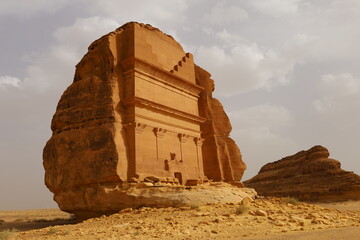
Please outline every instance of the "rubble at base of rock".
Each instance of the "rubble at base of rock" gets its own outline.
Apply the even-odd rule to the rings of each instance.
[[[288,204],[284,199],[269,197],[261,197],[246,204],[247,211],[239,213],[238,208],[244,208],[243,204],[209,204],[205,206],[193,206],[177,208],[170,207],[166,208],[153,208],[145,207],[137,209],[128,208],[110,216],[104,216],[87,220],[78,224],[57,226],[19,233],[16,239],[28,240],[33,239],[39,240],[60,239],[166,239],[177,239],[181,240],[192,239],[199,239],[203,240],[216,239],[296,239],[291,235],[284,235],[284,233],[305,233],[300,239],[308,239],[308,233],[317,230],[343,229],[348,232],[360,227],[360,212],[348,211],[326,208],[301,202],[297,205]],[[340,234],[332,235],[332,239],[345,239]],[[316,231],[313,235],[320,234]],[[49,234],[50,230],[55,233]],[[322,238],[318,239],[331,239],[331,238]]]

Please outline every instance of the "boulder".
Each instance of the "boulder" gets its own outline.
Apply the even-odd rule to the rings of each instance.
[[[329,158],[329,151],[325,147],[319,146],[315,146],[306,151],[301,151],[291,156],[286,157],[280,160],[264,165],[256,176],[244,182],[246,187],[254,188],[259,194],[264,196],[293,197],[305,201],[317,201],[324,202],[333,201],[360,200],[360,176],[352,172],[343,170],[339,161]]]

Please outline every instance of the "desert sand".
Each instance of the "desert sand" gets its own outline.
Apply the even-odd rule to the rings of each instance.
[[[20,232],[12,234],[13,239],[246,239],[250,240],[271,239],[318,239],[358,239],[360,235],[360,201],[352,201],[337,203],[322,203],[310,204],[301,202],[296,205],[289,199],[267,197],[243,204],[218,204],[203,206],[197,206],[177,208],[154,208],[126,209],[119,213],[108,216],[90,219],[80,223],[71,220],[71,215],[64,213],[59,210],[2,211],[0,211],[0,219],[5,221],[0,226],[1,230],[8,228],[18,228]]]

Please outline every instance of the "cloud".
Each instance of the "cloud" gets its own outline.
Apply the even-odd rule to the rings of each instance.
[[[254,8],[262,13],[267,14],[273,16],[277,16],[286,14],[287,15],[291,14],[295,14],[297,13],[299,9],[299,4],[303,1],[301,0],[259,0],[255,1],[250,1],[250,5],[254,7]]]
[[[105,1],[97,0],[90,0],[92,4],[88,4],[86,8],[89,13],[93,15],[101,15],[110,18],[116,19],[123,22],[132,21],[138,21],[151,24],[155,22],[165,26],[167,23],[163,21],[169,21],[178,23],[184,20],[185,16],[182,14],[188,7],[188,2],[197,2],[192,0],[174,0],[170,1],[166,0],[140,1],[129,1],[109,0]]]
[[[291,114],[285,107],[268,104],[262,104],[256,106],[245,108],[238,111],[234,111],[229,113],[230,118],[238,124],[242,128],[251,128],[261,126],[265,126],[268,128],[279,125],[288,125],[292,120]]]
[[[321,93],[323,94],[322,98],[314,101],[314,105],[317,110],[321,113],[336,113],[350,111],[360,111],[360,79],[354,77],[348,73],[343,73],[338,75],[327,74],[322,77],[319,88]]]
[[[26,17],[32,16],[40,12],[45,13],[53,13],[74,2],[70,0],[59,0],[55,1],[41,0],[33,0],[29,1],[17,0],[2,0],[0,6],[0,15],[6,16],[13,15],[17,16]]]
[[[324,87],[324,91],[328,94],[337,97],[352,95],[359,93],[360,89],[360,80],[353,77],[351,74],[347,73],[343,73],[336,76],[329,74],[323,76],[321,80],[322,86]]]
[[[217,85],[222,87],[216,92],[224,96],[229,96],[263,87],[266,87],[269,76],[268,76],[266,71],[259,71],[259,65],[263,62],[266,57],[261,49],[255,43],[251,44],[241,43],[227,51],[223,48],[215,45],[210,47],[200,46],[196,51],[195,56],[197,63],[210,71],[218,83]]]
[[[269,48],[261,46],[254,42],[247,41],[240,36],[236,34],[224,30],[215,34],[217,38],[221,40],[222,45],[205,46],[201,45],[195,53],[196,60],[199,64],[207,69],[212,73],[214,78],[221,84],[221,89],[217,90],[217,93],[223,96],[229,96],[236,95],[241,93],[263,88],[270,89],[275,86],[288,84],[291,80],[293,71],[296,65],[302,62],[307,50],[311,38],[306,35],[297,34],[289,42],[278,48]]]
[[[248,170],[245,174],[245,179],[254,176],[261,167],[268,162],[277,160],[287,155],[292,154],[298,150],[298,145],[288,135],[288,129],[292,127],[295,120],[290,112],[284,107],[271,104],[262,104],[251,107],[229,112],[229,116],[234,127],[231,136],[236,140],[240,147],[244,160],[248,166]]]
[[[308,1],[309,7],[302,11],[298,11],[298,17],[294,23],[297,28],[306,29],[306,32],[311,35],[317,36],[317,39],[314,43],[312,49],[312,56],[321,61],[328,61],[330,58],[335,60],[344,61],[344,59],[355,58],[360,59],[354,52],[360,52],[360,47],[357,40],[360,38],[360,14],[360,1],[354,0],[332,0],[330,1],[320,1],[316,3]]]
[[[211,8],[210,13],[204,15],[204,21],[211,24],[218,25],[228,24],[240,22],[248,19],[248,15],[247,11],[240,7],[235,5],[225,5],[225,1],[220,1],[222,2],[219,2]]]
[[[106,19],[95,16],[95,17],[77,19],[74,24],[66,27],[62,27],[56,30],[53,35],[54,39],[53,43],[45,50],[36,54],[26,56],[22,57],[28,61],[28,65],[25,71],[25,77],[21,80],[14,77],[5,76],[0,78],[0,86],[10,85],[20,87],[25,91],[30,91],[34,93],[39,92],[47,91],[50,89],[56,89],[56,91],[62,91],[71,83],[75,70],[74,66],[80,61],[83,55],[87,52],[87,48],[94,40],[99,38],[103,35],[119,27],[119,23],[110,19]]]
[[[180,36],[176,33],[182,29],[188,26],[187,22],[190,17],[188,17],[188,13],[186,12],[190,5],[195,5],[203,0],[174,0],[170,1],[166,0],[155,0],[151,1],[143,0],[130,1],[120,0],[108,0],[104,1],[100,0],[88,0],[82,10],[86,13],[87,16],[96,16],[102,19],[112,20],[114,22],[120,23],[114,29],[129,21],[134,21],[152,25],[171,35],[180,41]]]
[[[83,18],[79,18],[75,20],[74,24],[64,27],[59,28],[55,31],[53,35],[56,41],[56,45],[60,45],[64,48],[67,47],[68,51],[75,52],[79,54],[79,49],[82,55],[85,54],[90,43],[111,31],[117,29],[121,24],[113,19],[100,17],[101,16],[93,16],[95,17]]]
[[[15,77],[10,76],[6,75],[7,76],[0,76],[0,89],[5,89],[5,88],[10,86],[15,87],[19,87],[19,86],[21,82],[21,80]]]

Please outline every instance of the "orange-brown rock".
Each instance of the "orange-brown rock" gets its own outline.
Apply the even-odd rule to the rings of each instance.
[[[259,195],[270,196],[294,197],[300,200],[311,201],[333,201],[360,200],[360,176],[352,172],[343,170],[339,161],[329,158],[329,152],[325,147],[319,146],[315,146],[307,151],[301,151],[291,156],[289,156],[275,162],[264,165],[256,176],[244,182],[245,186],[253,188],[257,191]]]
[[[115,212],[125,207],[133,207],[153,204],[140,194],[132,194],[139,188],[156,188],[164,186],[194,186],[209,180],[230,182],[239,186],[245,167],[239,149],[229,135],[231,128],[230,122],[219,101],[213,98],[214,83],[209,73],[194,64],[193,55],[185,52],[180,45],[170,36],[151,26],[133,22],[126,24],[92,43],[87,53],[76,67],[74,81],[63,94],[58,104],[51,126],[53,134],[45,146],[43,154],[46,186],[54,193],[54,198],[62,210],[75,213],[79,216],[83,213],[96,215],[104,213]],[[166,197],[158,202],[166,203]],[[158,198],[162,196],[158,190]]]

